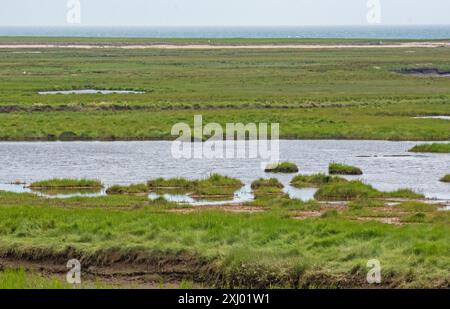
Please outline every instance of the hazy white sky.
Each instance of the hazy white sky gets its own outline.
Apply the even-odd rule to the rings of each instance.
[[[236,26],[263,25],[267,26],[284,25],[290,26],[303,25],[362,25],[367,24],[367,2],[376,0],[78,0],[81,4],[81,25],[123,26],[128,25],[151,26]],[[0,0],[0,25],[26,26],[31,25],[67,25],[67,0]],[[381,24],[450,24],[450,0],[379,0],[381,7]]]

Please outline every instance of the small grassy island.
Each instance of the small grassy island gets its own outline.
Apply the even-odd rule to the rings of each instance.
[[[148,188],[152,191],[171,191],[176,190],[177,192],[184,191],[194,197],[211,196],[226,196],[233,195],[235,191],[242,187],[244,185],[240,180],[218,174],[212,174],[210,177],[198,180],[192,180],[181,178],[166,179],[160,178],[148,181],[147,184]]]
[[[409,152],[426,153],[450,153],[450,143],[434,143],[430,144],[420,144],[415,146],[409,150]]]
[[[439,180],[442,182],[450,183],[450,174],[448,174],[446,175]]]
[[[270,173],[296,173],[300,170],[299,169],[296,164],[289,162],[280,162],[282,163],[274,164],[270,164],[265,168],[265,172]]]
[[[335,176],[333,176],[322,174],[315,174],[311,175],[298,175],[294,177],[291,181],[291,185],[294,187],[299,188],[315,188],[325,184],[340,182],[347,182],[347,180],[343,178]]]
[[[57,189],[99,189],[103,188],[103,184],[98,180],[82,179],[51,179],[49,180],[40,181],[31,183],[29,187],[34,190]]]
[[[256,197],[264,196],[269,195],[280,195],[284,194],[282,190],[284,186],[283,185],[278,179],[274,178],[267,179],[261,178],[252,183],[251,187]]]
[[[361,169],[357,167],[352,166],[339,163],[331,163],[329,166],[329,174],[334,175],[362,175],[363,173]]]
[[[145,183],[143,184],[133,184],[126,186],[115,185],[110,187],[105,192],[109,195],[132,194],[145,194],[149,193],[149,189],[147,185]]]
[[[338,182],[322,185],[316,193],[314,197],[318,200],[337,200],[337,201],[358,199],[365,198],[412,198],[410,199],[419,198],[424,198],[424,195],[416,193],[409,189],[401,189],[391,192],[382,192],[376,189],[371,186],[360,181],[350,181],[346,182]]]

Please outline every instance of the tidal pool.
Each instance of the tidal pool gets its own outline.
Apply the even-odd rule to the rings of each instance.
[[[11,191],[19,189],[6,184],[19,180],[29,183],[52,178],[80,178],[99,179],[107,186],[115,184],[125,185],[142,182],[159,177],[184,177],[192,179],[208,177],[211,173],[218,173],[240,179],[248,186],[253,181],[262,177],[276,177],[287,187],[294,174],[270,174],[263,172],[260,159],[176,159],[171,154],[171,142],[163,141],[137,141],[135,142],[0,142],[0,155],[2,159],[0,163],[0,189]],[[416,154],[408,153],[408,149],[422,142],[360,141],[308,140],[284,141],[280,142],[280,159],[296,163],[303,174],[326,173],[330,162],[340,162],[360,167],[365,175],[347,178],[352,179],[360,179],[380,190],[389,191],[401,188],[409,188],[426,195],[427,198],[450,199],[450,184],[438,181],[442,176],[450,172],[450,154]],[[290,196],[308,200],[313,194],[313,189],[296,191],[288,186],[285,190]]]
[[[48,95],[61,94],[65,95],[74,94],[141,94],[145,93],[144,91],[122,90],[112,90],[92,89],[80,89],[76,90],[72,90],[54,91],[39,91],[38,94],[43,95]]]
[[[435,119],[450,120],[450,116],[422,116],[418,117],[413,117],[416,119]]]

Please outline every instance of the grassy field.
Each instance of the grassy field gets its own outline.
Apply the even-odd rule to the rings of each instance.
[[[364,50],[351,49],[333,50],[130,50],[104,49],[83,50],[61,49],[23,50],[8,50],[0,48],[0,139],[5,140],[138,139],[171,139],[170,130],[172,125],[180,121],[192,123],[194,114],[202,114],[206,121],[214,121],[223,124],[227,122],[280,122],[282,138],[390,139],[395,140],[450,140],[448,121],[431,119],[412,119],[413,115],[450,115],[450,79],[443,77],[425,77],[397,73],[403,68],[435,67],[444,70],[448,69],[449,51],[445,48],[411,48]],[[78,88],[143,90],[146,94],[38,95],[39,90],[65,90]],[[4,43],[16,40],[33,43],[45,39],[1,38],[0,42]]]
[[[118,264],[122,273],[133,272],[140,266],[147,271],[152,271],[165,278],[198,282],[206,286],[237,287],[350,287],[365,286],[366,264],[369,259],[377,258],[381,261],[384,287],[448,287],[450,275],[450,238],[449,212],[437,211],[437,207],[414,202],[404,203],[390,210],[375,211],[383,202],[370,203],[365,200],[357,200],[344,210],[326,210],[319,217],[298,219],[303,210],[320,209],[320,206],[291,200],[283,196],[262,197],[257,201],[265,211],[257,213],[230,213],[225,210],[199,210],[191,212],[177,212],[177,205],[159,200],[150,202],[146,197],[132,196],[111,196],[95,198],[80,197],[63,200],[57,199],[47,200],[32,195],[0,192],[0,261],[4,258],[65,265],[68,258],[79,258],[84,266],[113,266]],[[401,225],[394,225],[361,219],[386,220],[400,215]],[[159,265],[153,270],[150,265]]]
[[[51,272],[64,268],[68,259],[78,258],[93,277],[98,276],[102,284],[118,284],[114,280],[123,277],[160,286],[160,282],[181,286],[271,288],[366,287],[367,260],[379,259],[382,266],[382,287],[448,288],[450,284],[450,213],[416,200],[422,197],[408,190],[385,193],[359,181],[348,181],[326,175],[298,176],[292,181],[295,187],[319,187],[317,197],[323,201],[303,202],[290,199],[277,179],[260,179],[251,184],[257,200],[241,205],[194,208],[169,202],[161,198],[152,201],[147,196],[149,191],[174,188],[201,196],[231,195],[243,184],[238,180],[212,175],[209,179],[190,181],[179,179],[156,179],[146,183],[109,188],[107,196],[46,199],[32,194],[0,193],[0,287],[37,288],[67,288],[65,284],[52,275],[21,270],[20,266],[34,264]],[[5,49],[0,48],[0,140],[171,140],[171,127],[180,121],[193,125],[194,115],[203,115],[203,122],[280,123],[280,137],[287,139],[365,139],[437,141],[450,140],[449,120],[414,119],[415,116],[450,115],[450,78],[412,75],[399,72],[406,68],[434,68],[449,70],[450,52],[448,48],[398,48],[313,50],[261,49],[172,50],[156,49]],[[380,44],[370,40],[237,40],[166,40],[171,44],[232,44]],[[165,42],[147,39],[0,38],[0,44],[20,43],[153,44]],[[86,88],[145,91],[141,94],[39,95],[38,91],[82,89]],[[50,188],[75,184],[65,180],[43,183]],[[402,197],[402,201],[388,207],[388,199]],[[19,270],[6,267],[12,262],[19,264]],[[342,199],[349,202],[330,203]]]

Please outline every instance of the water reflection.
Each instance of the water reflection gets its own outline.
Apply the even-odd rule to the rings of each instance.
[[[293,199],[297,199],[305,202],[309,201],[314,200],[314,197],[315,193],[319,190],[316,188],[296,188],[289,185],[288,185],[284,187],[283,191],[287,194],[288,194],[289,198]]]
[[[188,194],[180,194],[160,193],[160,194],[153,192],[148,195],[151,200],[155,200],[159,198],[163,198],[168,201],[175,202],[181,204],[187,204],[193,206],[214,206],[225,205],[240,204],[250,202],[254,200],[254,196],[251,189],[251,185],[246,185],[234,193],[233,199],[208,199],[204,198],[200,199],[196,199],[192,197]]]

